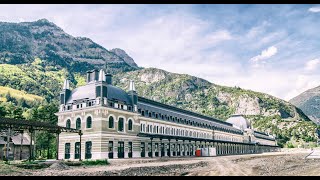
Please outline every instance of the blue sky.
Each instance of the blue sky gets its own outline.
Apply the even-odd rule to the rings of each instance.
[[[66,5],[2,5],[0,7],[0,21],[14,22],[31,21],[45,18],[55,23],[71,35],[76,36],[88,37],[108,49],[117,48],[124,49],[136,62],[139,66],[160,68],[172,72],[189,74],[206,79],[213,83],[228,86],[238,86],[244,88],[267,93],[283,99],[287,100],[310,88],[320,85],[320,5],[222,5],[133,5]]]

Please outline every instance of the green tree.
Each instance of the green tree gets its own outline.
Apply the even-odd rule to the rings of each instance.
[[[5,117],[7,113],[5,108],[2,103],[1,105],[0,103],[0,117]]]
[[[15,107],[13,111],[12,112],[12,118],[17,119],[24,119],[23,114],[23,109],[20,107]]]
[[[7,102],[11,102],[13,99],[11,96],[10,92],[8,92],[5,96]]]
[[[25,107],[29,107],[28,106],[24,98],[20,98],[22,99],[18,99],[17,102],[17,106],[27,108]]]

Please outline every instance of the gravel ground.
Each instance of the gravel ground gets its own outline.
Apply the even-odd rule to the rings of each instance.
[[[320,160],[304,159],[311,152],[303,151],[289,151],[287,152],[271,153],[252,155],[244,155],[217,157],[197,158],[178,158],[144,159],[119,159],[110,160],[110,165],[104,166],[93,166],[69,167],[62,163],[55,163],[49,168],[38,170],[30,170],[18,169],[14,167],[10,168],[6,165],[0,168],[0,175],[5,175],[48,176],[252,176],[279,176],[316,175],[320,175],[319,167],[320,165]],[[5,169],[7,171],[1,171]]]

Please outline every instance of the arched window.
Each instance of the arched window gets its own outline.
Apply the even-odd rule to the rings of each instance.
[[[71,122],[69,118],[66,123],[66,128],[71,128]]]
[[[124,119],[123,118],[119,118],[118,125],[118,131],[123,132],[124,130]]]
[[[133,130],[133,124],[131,118],[128,122],[128,130]]]
[[[113,116],[110,116],[109,119],[109,128],[114,128],[114,120]]]
[[[86,124],[86,128],[92,128],[92,118],[90,115],[87,119]]]
[[[77,118],[76,123],[76,129],[79,129],[77,130],[81,129],[81,119],[79,118]]]

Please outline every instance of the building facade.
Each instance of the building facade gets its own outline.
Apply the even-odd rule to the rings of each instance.
[[[13,160],[28,159],[30,154],[29,148],[30,146],[30,136],[26,133],[25,133],[22,135],[20,134],[12,136],[11,137],[8,144],[7,139],[7,137],[0,137],[0,160],[9,159],[9,160]],[[6,157],[7,155],[7,150],[8,148],[8,157]],[[9,144],[9,148],[6,147],[8,147]]]
[[[226,155],[256,153],[275,151],[278,149],[275,139],[271,136],[260,132],[254,131],[248,127],[244,128],[240,128],[230,123],[182,109],[161,103],[139,96],[135,90],[134,82],[130,81],[129,89],[127,92],[119,88],[112,85],[112,75],[103,71],[94,70],[87,72],[87,84],[71,91],[69,85],[69,80],[65,81],[60,97],[60,106],[59,110],[56,114],[58,117],[58,125],[70,128],[81,129],[83,134],[81,140],[79,136],[66,133],[60,134],[58,159],[67,159],[88,159],[125,158],[179,156],[194,156],[196,148],[207,147],[215,147],[217,155]]]

